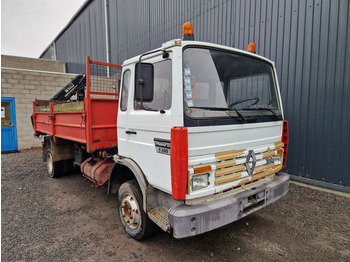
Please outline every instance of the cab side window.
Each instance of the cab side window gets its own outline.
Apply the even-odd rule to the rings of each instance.
[[[123,81],[121,97],[120,107],[121,111],[125,111],[127,110],[128,92],[129,94],[130,78],[131,74],[130,70],[128,70],[124,72],[123,77]]]
[[[153,98],[152,102],[143,102],[143,106],[147,109],[158,110],[166,110],[171,108],[172,90],[172,60],[163,60],[165,61],[158,62],[153,64],[154,68],[154,87]],[[134,110],[142,110],[141,103],[135,100],[134,103]]]

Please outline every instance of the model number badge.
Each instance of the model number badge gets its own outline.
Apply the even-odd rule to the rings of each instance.
[[[157,138],[154,139],[154,141],[157,154],[158,153],[169,155],[170,155],[170,140],[161,139]]]

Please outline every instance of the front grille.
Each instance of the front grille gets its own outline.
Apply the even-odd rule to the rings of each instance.
[[[214,182],[215,186],[224,189],[228,187],[233,188],[249,183],[273,174],[281,170],[282,169],[283,153],[284,152],[283,148],[284,144],[281,142],[277,142],[272,144],[246,149],[223,152],[221,152],[211,156],[206,156],[206,159],[211,159],[211,162],[206,165],[197,165],[194,163],[193,167],[189,169],[190,175],[193,175],[208,172],[214,175]],[[199,162],[200,158],[196,161]]]

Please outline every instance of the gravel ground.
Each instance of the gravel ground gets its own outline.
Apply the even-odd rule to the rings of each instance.
[[[224,227],[192,238],[177,240],[170,235],[159,230],[151,237],[141,242],[135,241],[125,234],[118,218],[116,203],[116,196],[106,194],[106,188],[96,188],[89,182],[84,181],[80,174],[73,174],[57,179],[47,178],[45,163],[42,162],[41,151],[36,149],[10,154],[2,154],[1,188],[2,198],[1,209],[2,213],[1,248],[2,261],[190,261],[350,261],[350,198],[340,196],[291,184],[289,193],[281,200],[251,215]]]

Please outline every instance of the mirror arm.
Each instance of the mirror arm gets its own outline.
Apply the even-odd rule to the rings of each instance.
[[[144,80],[139,76],[138,80],[140,91],[141,108],[144,110],[148,110],[144,107],[143,102],[143,93],[142,95],[143,90]],[[141,70],[141,66],[139,66],[139,71]]]

